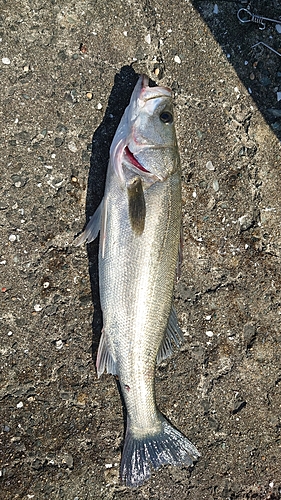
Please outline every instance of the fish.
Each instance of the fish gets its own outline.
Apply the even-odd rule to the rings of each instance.
[[[166,464],[191,466],[200,456],[198,450],[183,434],[170,424],[157,407],[155,393],[155,365],[171,355],[175,344],[178,348],[184,339],[173,304],[174,286],[179,255],[181,228],[181,169],[174,122],[172,91],[165,86],[150,86],[147,75],[140,75],[112,141],[104,194],[102,201],[83,232],[76,240],[76,245],[93,241],[100,231],[99,254],[99,276],[100,298],[103,317],[103,327],[98,349],[96,365],[98,378],[105,372],[118,376],[127,414],[127,422],[120,469],[121,480],[129,487],[138,487],[151,477],[152,469],[157,469]]]

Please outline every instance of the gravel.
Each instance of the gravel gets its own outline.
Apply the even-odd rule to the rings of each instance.
[[[179,1],[173,4],[161,0],[87,3],[76,0],[62,4],[54,0],[49,4],[12,0],[1,8],[0,44],[1,106],[2,125],[1,138],[0,256],[1,414],[0,428],[1,442],[1,499],[91,499],[114,500],[179,498],[197,500],[281,499],[281,468],[280,273],[281,238],[280,209],[280,125],[281,57],[258,42],[280,49],[280,40],[274,24],[268,24],[262,32],[256,24],[241,25],[237,18],[237,9],[248,5],[244,2]],[[198,447],[201,457],[193,469],[166,467],[154,473],[151,480],[135,491],[123,487],[118,478],[123,438],[123,409],[114,377],[107,375],[97,379],[94,362],[102,324],[97,281],[97,241],[87,248],[76,248],[71,244],[101,201],[111,140],[129,99],[139,71],[148,73],[152,79],[173,89],[177,132],[182,168],[183,228],[183,254],[180,279],[175,289],[175,306],[187,342],[156,370],[157,399],[161,412]],[[279,3],[261,0],[250,6],[254,12],[276,19],[281,15]]]

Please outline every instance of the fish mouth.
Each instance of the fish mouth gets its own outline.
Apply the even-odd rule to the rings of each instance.
[[[133,154],[129,149],[127,145],[124,150],[124,154],[126,159],[128,160],[128,162],[141,171],[146,173],[150,173],[146,168],[142,166]]]
[[[144,74],[140,76],[139,81],[139,101],[141,105],[144,105],[146,101],[159,97],[171,97],[172,92],[170,88],[162,86],[154,85],[156,86],[150,86],[149,83],[149,78],[148,76]]]

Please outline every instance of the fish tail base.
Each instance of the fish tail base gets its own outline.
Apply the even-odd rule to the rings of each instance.
[[[176,466],[185,465],[190,466],[201,456],[195,446],[182,434],[177,430],[161,415],[162,425],[162,429],[158,434],[141,438],[135,438],[132,433],[129,426],[127,429],[122,458],[120,475],[122,480],[130,487],[138,487],[151,476],[151,467],[157,469],[163,465],[168,464]]]

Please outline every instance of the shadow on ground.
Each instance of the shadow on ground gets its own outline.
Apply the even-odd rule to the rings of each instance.
[[[280,32],[281,28],[281,5],[277,0],[270,2],[263,0],[243,1],[227,0],[215,2],[192,0],[193,6],[197,9],[237,73],[241,81],[250,94],[269,125],[278,138],[281,139],[281,38]],[[253,14],[262,16],[280,21],[280,25],[269,21],[265,21],[265,27],[256,22],[240,23],[237,14],[240,9],[246,9]],[[245,10],[240,13],[241,19],[251,19],[250,15]]]

